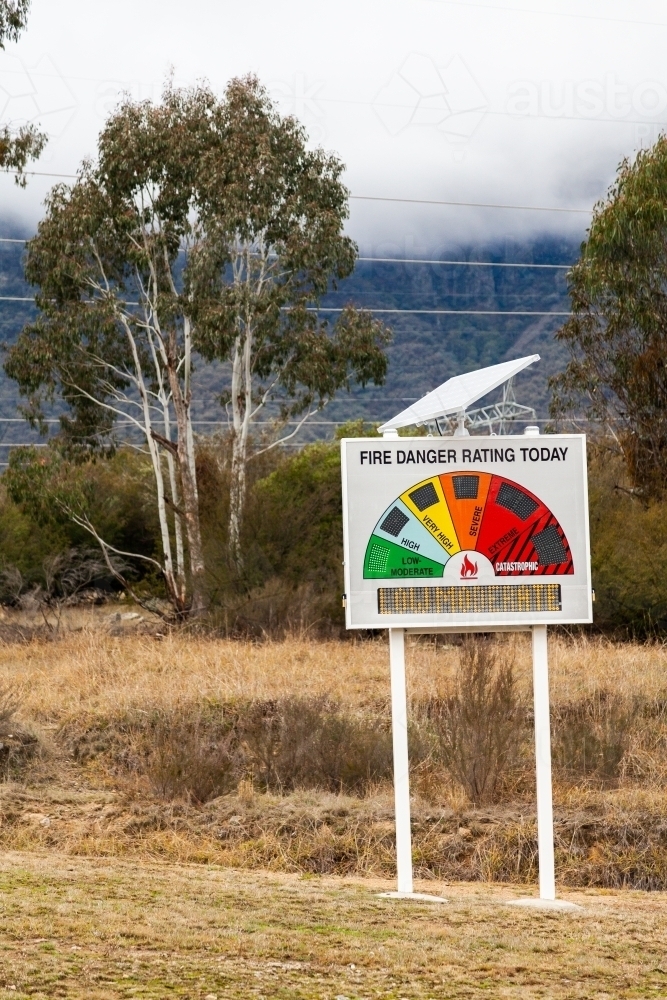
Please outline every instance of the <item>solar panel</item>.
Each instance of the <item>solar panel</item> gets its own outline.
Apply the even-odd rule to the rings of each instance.
[[[479,476],[470,475],[452,476],[455,498],[458,500],[469,499],[476,500],[478,495],[479,483]]]
[[[385,518],[379,528],[392,536],[397,537],[402,530],[409,519],[396,505]]]
[[[439,502],[439,497],[432,482],[429,482],[409,493],[409,497],[419,510],[423,511]]]
[[[532,498],[521,490],[508,483],[503,483],[498,492],[496,499],[496,504],[511,511],[524,521],[538,508],[539,504]]]
[[[566,562],[568,558],[566,549],[555,525],[550,525],[542,531],[536,534],[532,538],[532,542],[538,554],[540,565],[546,565],[562,564]]]
[[[452,377],[445,382],[378,428],[380,433],[414,424],[420,425],[428,421],[447,414],[464,411],[476,401],[540,358],[537,354]]]

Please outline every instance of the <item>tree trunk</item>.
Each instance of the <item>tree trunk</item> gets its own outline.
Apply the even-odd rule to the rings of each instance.
[[[231,398],[234,433],[232,455],[230,494],[229,541],[230,556],[237,572],[241,573],[243,566],[243,558],[241,544],[241,533],[246,495],[247,480],[246,475],[248,434],[252,410],[252,350],[253,340],[250,319],[247,315],[243,331],[237,336],[233,352],[231,386]]]
[[[205,586],[205,568],[196,485],[191,474],[186,444],[179,431],[178,457],[181,480],[181,489],[188,546],[191,578],[191,596],[190,612],[192,616],[197,617],[205,612],[207,605]]]
[[[155,479],[158,515],[163,553],[163,574],[169,598],[177,611],[182,611],[182,592],[175,577],[166,504],[166,495],[162,463],[159,449],[152,433],[152,416],[139,353],[133,332],[121,314],[120,319],[124,326],[130,347],[135,369],[135,383],[139,391],[141,401],[144,431]]]
[[[173,452],[167,451],[166,455],[172,503],[174,508],[174,531],[176,554],[176,578],[179,589],[179,598],[182,608],[186,602],[186,582],[182,518],[179,512],[181,508],[180,491],[178,487],[178,480]],[[167,426],[165,437],[171,441]]]
[[[186,605],[186,595],[187,591],[184,552],[184,544],[182,518],[180,513],[181,505],[174,451],[167,448],[165,452],[173,512],[174,534],[176,554],[176,560],[175,579],[178,589],[179,610],[183,610]],[[163,409],[164,437],[166,441],[172,441],[169,407],[162,391],[160,397]]]
[[[242,571],[243,563],[241,544],[241,531],[246,495],[246,443],[242,433],[234,434],[231,469],[229,531],[229,546],[232,560],[238,572]]]
[[[205,585],[205,565],[201,532],[195,462],[194,441],[191,419],[189,369],[190,352],[186,350],[186,357],[183,390],[180,382],[177,361],[172,353],[168,367],[168,373],[177,425],[177,459],[179,467],[183,516],[188,544],[191,584],[190,614],[194,617],[200,616],[205,612],[207,605]],[[185,324],[185,337],[188,342],[191,335],[190,324],[186,317]]]

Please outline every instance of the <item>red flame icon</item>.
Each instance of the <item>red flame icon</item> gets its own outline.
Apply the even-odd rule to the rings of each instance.
[[[477,578],[478,570],[478,564],[471,561],[466,554],[464,557],[461,567],[461,571],[460,575],[462,579]]]

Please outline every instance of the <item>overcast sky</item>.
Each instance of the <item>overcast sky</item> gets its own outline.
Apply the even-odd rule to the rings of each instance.
[[[39,121],[52,138],[36,170],[72,174],[83,157],[95,153],[97,133],[124,89],[136,97],[158,97],[167,72],[173,67],[177,85],[207,79],[220,93],[230,76],[256,72],[285,112],[294,113],[305,123],[314,142],[338,153],[345,163],[352,195],[586,209],[605,191],[621,158],[654,141],[667,117],[667,2],[660,0],[513,0],[474,3],[467,0],[358,0],[254,0],[244,3],[221,0],[114,0],[105,4],[83,0],[34,0],[28,28],[21,40],[0,53],[0,121]],[[435,253],[455,243],[483,239],[519,239],[528,234],[547,231],[584,235],[587,214],[412,205],[353,199],[350,230],[366,252],[414,256]],[[55,177],[33,177],[24,192],[4,176],[0,180],[3,219],[32,228],[41,214],[41,201]]]

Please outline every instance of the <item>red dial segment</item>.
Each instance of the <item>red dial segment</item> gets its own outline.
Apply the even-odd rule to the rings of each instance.
[[[548,509],[538,498],[521,486],[503,477],[493,475],[491,480],[476,549],[494,562],[498,554],[523,534],[534,523],[541,517],[549,513]]]

